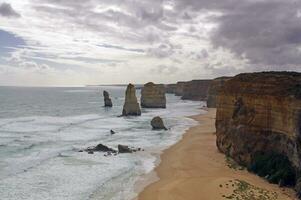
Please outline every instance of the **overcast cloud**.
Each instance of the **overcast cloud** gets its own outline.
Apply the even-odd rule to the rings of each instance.
[[[5,45],[4,37],[0,38],[0,85],[76,85],[110,83],[125,83],[129,82],[140,83],[151,81],[166,83],[181,80],[201,79],[232,75],[236,73],[267,70],[292,70],[301,71],[301,47],[301,2],[292,0],[151,0],[40,0],[0,0],[0,29],[7,38],[15,38],[15,42]]]

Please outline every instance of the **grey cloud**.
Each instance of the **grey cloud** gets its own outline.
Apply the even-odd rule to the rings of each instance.
[[[1,16],[10,18],[11,17],[17,18],[20,17],[20,14],[15,11],[10,4],[6,3],[2,3],[1,5],[0,3],[0,14]]]
[[[165,65],[160,65],[156,66],[157,67],[151,69],[152,74],[153,73],[160,74],[164,74],[171,75],[177,73],[179,69],[178,67]]]
[[[259,65],[274,66],[275,70],[279,66],[286,66],[289,68],[298,69],[297,65],[301,65],[301,53],[299,49],[301,44],[301,17],[297,14],[301,9],[301,2],[293,0],[281,1],[283,0],[262,0],[258,1],[248,0],[178,0],[178,9],[186,9],[200,12],[211,11],[217,12],[222,15],[209,18],[212,23],[218,23],[218,27],[211,33],[211,42],[216,47],[222,47],[231,51],[241,58],[247,58],[254,69],[260,69],[254,65]]]
[[[146,52],[142,49],[127,48],[125,47],[113,45],[105,44],[100,44],[102,45],[97,45],[97,46],[105,48],[109,48],[121,50],[135,52],[139,53],[143,53]]]
[[[154,56],[159,58],[163,58],[168,57],[172,55],[178,50],[182,49],[182,46],[180,45],[175,45],[168,42],[166,43],[162,43],[157,46],[158,47],[149,48],[147,51],[148,55]]]
[[[233,11],[218,19],[220,26],[214,33],[212,36],[212,41],[214,45],[224,47],[229,49],[240,56],[244,56],[254,64],[279,65],[297,65],[301,64],[301,54],[299,50],[301,43],[301,19],[297,15],[298,10],[301,9],[301,4],[290,1],[281,2],[279,1],[267,1],[263,2],[246,5],[239,10]]]

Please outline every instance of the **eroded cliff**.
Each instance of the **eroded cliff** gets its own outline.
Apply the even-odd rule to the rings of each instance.
[[[182,99],[185,100],[193,100],[197,101],[200,100],[202,101],[207,99],[207,95],[210,84],[212,80],[191,80],[193,81],[186,82],[183,87]]]
[[[266,72],[261,73],[240,74],[229,80],[224,83],[217,97],[216,131],[217,139],[217,146],[220,151],[231,157],[239,163],[246,166],[251,170],[255,166],[260,166],[260,161],[269,160],[264,162],[273,163],[276,159],[283,157],[282,161],[289,166],[276,172],[267,172],[271,174],[261,174],[266,177],[270,182],[280,181],[279,182],[288,181],[283,184],[295,184],[293,178],[286,178],[294,176],[297,179],[301,170],[301,73],[285,72]],[[294,170],[293,175],[288,173],[292,173],[289,169],[291,166]],[[289,160],[286,163],[285,159]]]
[[[183,89],[186,82],[177,82],[176,85],[175,95],[178,96],[182,96],[183,94]]]
[[[232,77],[220,77],[211,81],[208,91],[207,98],[207,107],[210,108],[216,108],[216,100],[217,96],[219,93],[221,89],[221,88],[225,82],[231,78]]]
[[[171,94],[175,94],[176,93],[176,89],[177,85],[175,84],[166,84],[165,87],[165,92]]]

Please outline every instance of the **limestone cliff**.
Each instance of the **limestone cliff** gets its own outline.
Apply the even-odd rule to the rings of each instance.
[[[171,94],[175,94],[176,92],[176,86],[178,85],[174,84],[166,84],[165,87],[165,92]]]
[[[294,168],[296,174],[299,174],[301,167],[301,73],[285,72],[264,72],[260,73],[240,74],[225,82],[217,96],[216,132],[217,138],[217,146],[220,151],[231,157],[239,163],[251,167],[256,159],[258,155],[268,154],[273,155],[277,154],[287,157],[290,165]],[[268,173],[267,178],[272,176]]]
[[[175,95],[178,96],[182,96],[183,94],[183,89],[186,82],[177,82],[176,86]]]
[[[208,91],[208,89],[212,80],[193,80],[184,84],[183,89],[182,99],[185,100],[197,100],[195,101],[202,100],[200,101],[206,100]]]
[[[141,90],[141,107],[148,108],[166,108],[166,103],[165,90],[164,85],[159,84],[155,84],[151,82],[150,82],[146,84],[145,84],[143,88]]]
[[[137,102],[136,91],[135,86],[131,84],[130,83],[127,87],[125,95],[125,102],[123,108],[122,115],[125,116],[132,115],[136,116],[141,115],[141,110],[138,101]]]
[[[231,78],[232,77],[221,77],[214,79],[210,84],[208,91],[207,98],[207,107],[210,108],[216,108],[216,98],[220,91],[222,86],[225,82]]]

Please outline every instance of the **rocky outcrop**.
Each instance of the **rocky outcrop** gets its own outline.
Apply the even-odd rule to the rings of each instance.
[[[186,82],[177,82],[176,86],[175,95],[178,96],[182,96],[183,94],[183,89]]]
[[[217,96],[216,132],[217,138],[217,146],[220,151],[233,158],[235,161],[252,169],[256,166],[260,166],[260,162],[266,161],[270,163],[280,163],[275,161],[275,158],[284,162],[287,158],[290,166],[295,170],[293,174],[289,169],[290,167],[281,167],[282,171],[278,171],[274,174],[267,174],[261,173],[260,175],[268,177],[269,180],[283,184],[283,180],[290,180],[292,185],[294,180],[286,175],[296,178],[296,174],[299,174],[301,170],[301,73],[285,72],[263,72],[261,73],[240,74],[225,82]],[[287,174],[282,176],[278,174]]]
[[[169,94],[175,94],[176,92],[176,86],[178,85],[174,84],[166,84],[165,87],[165,92]]]
[[[154,117],[151,121],[151,125],[154,131],[155,130],[167,130],[167,128],[165,126],[163,121],[161,117],[157,116],[158,117]]]
[[[120,145],[119,143],[118,148],[118,153],[132,153],[140,151],[144,151],[144,149],[140,148],[136,148],[127,146],[125,145]]]
[[[211,82],[213,80],[193,80],[184,84],[183,88],[182,99],[184,100],[188,100],[203,101],[207,99],[208,90]]]
[[[121,153],[131,153],[134,151],[132,149],[125,145],[118,145],[118,152]]]
[[[122,115],[125,116],[131,116],[129,115],[136,116],[140,116],[141,114],[141,110],[138,101],[137,102],[136,91],[135,86],[131,84],[130,83],[127,87],[125,94],[125,102],[123,108]]]
[[[210,83],[210,85],[208,90],[207,99],[207,107],[210,108],[216,108],[216,100],[217,96],[219,93],[223,84],[228,80],[232,78],[230,77],[220,77],[215,79]]]
[[[113,106],[112,103],[110,96],[109,98],[109,93],[107,91],[103,91],[104,101],[104,106],[107,107],[112,107]]]
[[[91,154],[93,154],[95,152],[100,152],[113,153],[117,153],[117,151],[102,144],[98,144],[97,146],[88,147],[88,148],[83,151],[85,151]]]
[[[143,88],[141,90],[141,107],[148,108],[166,108],[166,103],[165,90],[164,85],[155,84],[151,82],[145,84]]]

